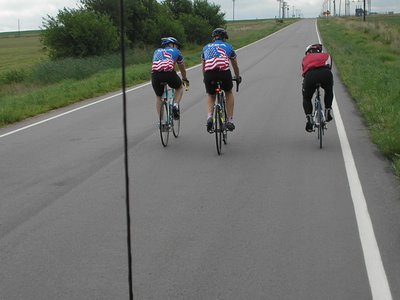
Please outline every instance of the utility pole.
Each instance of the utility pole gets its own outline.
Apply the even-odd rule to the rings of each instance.
[[[336,16],[336,2],[337,1],[333,0],[333,16]]]
[[[233,1],[233,23],[235,20],[235,0],[231,0]]]
[[[363,0],[363,20],[365,23],[366,17],[366,0]]]
[[[277,0],[278,4],[279,2],[278,16],[279,14],[278,19],[281,19],[281,12],[282,0]]]
[[[282,19],[286,18],[285,17],[285,13],[287,4],[287,2],[283,2],[282,5]]]

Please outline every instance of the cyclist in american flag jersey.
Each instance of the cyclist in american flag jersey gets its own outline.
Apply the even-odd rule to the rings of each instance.
[[[152,86],[156,96],[156,105],[157,113],[160,114],[161,99],[164,89],[161,83],[166,82],[170,87],[175,89],[175,104],[173,108],[173,112],[174,118],[179,119],[180,111],[179,106],[183,93],[182,81],[183,81],[187,87],[189,83],[186,76],[186,70],[184,62],[184,58],[179,48],[181,45],[176,38],[172,37],[161,38],[161,48],[156,49],[153,54],[152,73]],[[178,75],[175,70],[175,65],[177,64],[182,76],[182,80]]]
[[[213,120],[212,116],[214,103],[216,98],[216,82],[219,81],[222,83],[221,88],[225,91],[227,107],[228,120],[227,125],[227,129],[231,131],[235,129],[235,126],[233,121],[234,103],[234,96],[232,90],[233,86],[232,79],[232,75],[230,69],[230,64],[231,64],[239,84],[241,81],[240,73],[237,61],[237,56],[231,44],[227,43],[228,35],[224,28],[216,28],[212,33],[212,42],[204,46],[202,54],[202,69],[204,78],[204,82],[207,94],[207,108],[208,112],[207,119],[207,131],[212,132]]]

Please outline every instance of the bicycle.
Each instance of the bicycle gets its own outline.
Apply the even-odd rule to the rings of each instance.
[[[215,134],[216,147],[218,155],[221,155],[222,151],[222,141],[225,145],[227,144],[228,134],[227,126],[228,118],[226,110],[226,101],[225,92],[222,90],[220,81],[217,81],[216,84],[217,86],[215,90],[216,92],[216,103],[214,104],[213,115],[213,127],[210,132]],[[236,81],[236,91],[240,90],[239,89],[239,81],[234,78],[233,81]]]
[[[320,95],[320,89],[321,85],[317,83],[316,90],[316,94],[314,100],[314,108],[313,117],[314,131],[317,131],[317,137],[319,141],[319,146],[321,150],[323,143],[323,141],[324,131],[327,129],[325,115],[322,106]]]
[[[168,144],[169,138],[169,134],[171,131],[176,139],[179,136],[180,128],[180,117],[174,119],[172,109],[175,103],[175,89],[168,87],[167,83],[163,82],[160,84],[164,86],[164,91],[161,100],[161,104],[159,118],[159,127],[161,142],[165,148]]]

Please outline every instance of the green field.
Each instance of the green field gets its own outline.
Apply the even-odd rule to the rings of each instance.
[[[13,33],[0,33],[0,73],[12,69],[28,68],[41,61],[47,59],[46,53],[42,50],[42,46],[39,39],[40,35],[40,31],[27,31],[29,32]]]
[[[386,157],[392,161],[396,174],[400,176],[400,43],[400,14],[391,16],[374,16],[368,17],[365,23],[362,19],[350,18],[320,19],[318,25],[325,46],[332,55],[334,62],[338,68],[341,79],[347,87],[363,116],[370,131],[371,139],[379,148]]]

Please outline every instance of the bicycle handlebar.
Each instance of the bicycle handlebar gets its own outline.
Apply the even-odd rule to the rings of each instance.
[[[240,76],[239,78],[234,78],[231,80],[236,82],[236,92],[240,91],[239,90],[239,86],[242,80]]]
[[[182,83],[185,88],[186,92],[187,91],[189,90],[189,86],[190,86],[189,80],[185,79],[187,80],[182,79]]]

